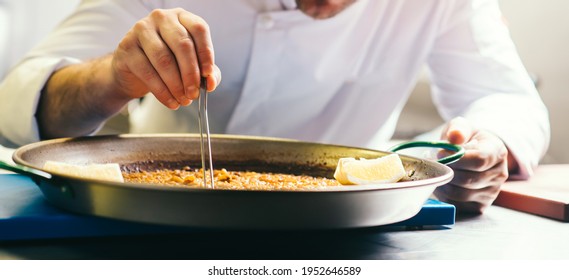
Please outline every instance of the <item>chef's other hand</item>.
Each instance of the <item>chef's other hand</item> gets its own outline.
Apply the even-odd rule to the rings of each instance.
[[[139,98],[151,91],[159,101],[170,109],[177,109],[180,105],[186,106],[199,96],[200,81],[201,77],[207,78],[207,90],[211,92],[217,87],[221,79],[221,73],[214,60],[214,51],[208,24],[200,17],[180,8],[166,10],[158,9],[153,11],[146,17],[138,21],[123,38],[114,52],[112,62],[112,71],[114,80],[121,92],[129,98]]]
[[[452,120],[447,124],[441,136],[443,140],[447,140],[451,143],[461,145],[465,148],[465,155],[458,161],[449,165],[454,171],[454,177],[450,183],[437,188],[434,193],[438,199],[455,205],[458,211],[465,212],[483,213],[486,208],[491,205],[496,198],[500,190],[501,185],[505,182],[508,177],[508,151],[503,141],[493,134],[489,132],[475,129],[468,123],[466,119],[458,117]]]

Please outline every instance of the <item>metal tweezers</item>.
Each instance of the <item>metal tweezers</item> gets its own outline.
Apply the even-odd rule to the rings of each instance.
[[[210,134],[208,118],[207,111],[207,82],[206,78],[202,78],[201,80],[199,97],[198,100],[198,115],[200,138],[200,146],[202,167],[203,173],[203,180],[204,188],[208,188],[207,183],[207,172],[205,155],[206,147],[207,145],[207,152],[209,159],[209,174],[210,184],[209,188],[215,188],[214,183],[214,169],[212,159],[212,155]]]

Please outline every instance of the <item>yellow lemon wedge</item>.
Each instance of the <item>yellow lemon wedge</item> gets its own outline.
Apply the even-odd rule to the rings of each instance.
[[[334,177],[341,185],[354,185],[389,183],[393,183],[402,179],[407,174],[400,159],[398,154],[390,154],[388,155],[374,159],[363,159],[357,160],[354,158],[341,158],[338,162],[334,175]]]
[[[121,172],[119,164],[115,163],[101,164],[77,165],[54,161],[46,161],[44,165],[44,169],[49,172],[57,173],[91,179],[103,180],[117,182],[125,182]]]

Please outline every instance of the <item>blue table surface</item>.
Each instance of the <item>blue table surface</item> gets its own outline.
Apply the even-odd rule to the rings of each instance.
[[[28,240],[39,239],[129,235],[138,235],[164,233],[174,233],[201,230],[192,228],[145,224],[76,214],[61,210],[50,205],[44,198],[41,192],[34,182],[25,176],[14,174],[0,174],[0,240]],[[426,226],[454,226],[456,211],[454,206],[429,198],[417,215],[407,220],[389,226],[408,228]]]

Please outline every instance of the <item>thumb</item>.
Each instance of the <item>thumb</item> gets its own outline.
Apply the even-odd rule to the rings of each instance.
[[[451,120],[443,131],[441,137],[444,140],[448,140],[450,143],[460,145],[465,143],[469,141],[473,133],[473,129],[471,125],[464,117],[458,117]]]

